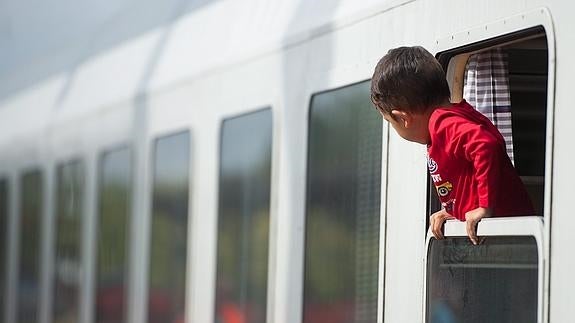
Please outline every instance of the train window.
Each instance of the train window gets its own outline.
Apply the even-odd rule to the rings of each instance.
[[[149,303],[148,322],[160,323],[169,322],[183,322],[185,309],[186,273],[188,218],[189,170],[190,141],[188,131],[156,139],[154,155],[153,194],[150,257],[150,263],[148,299]],[[157,304],[165,304],[158,307]]]
[[[83,194],[84,190],[84,167],[81,161],[73,161],[60,165],[57,169],[56,214],[56,247],[54,277],[53,318],[53,323],[63,323],[79,319],[79,300],[82,266],[81,251]]]
[[[308,323],[366,322],[376,322],[377,312],[380,204],[382,141],[382,119],[373,108],[369,99],[369,80],[339,89],[318,94],[312,96],[309,124],[308,164],[305,243],[305,268],[303,322]]]
[[[269,223],[270,211],[272,129],[272,109],[264,109],[256,112],[224,120],[221,131],[219,197],[217,255],[216,298],[215,314],[216,322],[246,322],[261,323],[266,321]]]
[[[539,322],[542,281],[541,277],[542,259],[540,252],[543,233],[543,223],[539,216],[515,218],[495,218],[482,221],[478,229],[480,235],[484,236],[483,242],[476,246],[471,244],[466,234],[465,224],[458,221],[450,221],[446,223],[446,240],[435,240],[429,234],[428,241],[426,296],[426,322],[432,323],[441,322],[502,322],[519,322],[534,323]],[[506,236],[501,236],[500,232],[507,232]]]
[[[102,155],[99,166],[99,207],[96,239],[97,243],[96,264],[96,298],[95,322],[99,323],[106,322],[124,322],[126,315],[127,276],[128,254],[129,250],[128,239],[130,217],[131,151],[125,147],[117,150],[107,152]]]
[[[0,319],[4,319],[4,296],[6,292],[6,288],[5,274],[7,269],[6,267],[8,263],[7,258],[7,241],[8,232],[7,228],[8,220],[8,181],[5,179],[0,179]]]
[[[40,248],[41,224],[43,205],[43,188],[42,190],[43,180],[40,170],[32,170],[25,173],[21,176],[20,222],[20,246],[18,296],[17,318],[18,322],[28,323],[35,323],[38,317],[40,269]]]
[[[526,187],[538,215],[543,215],[544,199],[547,104],[548,57],[547,38],[542,27],[510,35],[439,54],[439,59],[447,70],[448,78],[452,92],[452,102],[458,102],[464,99],[489,118],[499,129],[506,141],[507,151]],[[433,209],[439,208],[438,203]]]

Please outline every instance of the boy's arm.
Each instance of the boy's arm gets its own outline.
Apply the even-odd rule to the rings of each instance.
[[[497,182],[499,180],[501,167],[507,157],[504,144],[500,141],[503,138],[498,138],[483,126],[478,124],[472,123],[465,119],[458,117],[453,117],[443,123],[448,124],[443,129],[443,135],[448,146],[446,149],[460,158],[464,158],[472,163],[474,170],[474,176],[477,187],[479,207],[494,209],[496,201],[498,187]]]
[[[464,139],[464,144],[460,146],[463,154],[466,159],[472,162],[474,170],[474,175],[477,185],[479,207],[483,208],[494,209],[496,201],[498,187],[497,182],[499,180],[501,165],[505,162],[506,154],[504,147],[498,140],[498,139],[481,126],[476,125],[467,128],[465,132],[461,134],[462,141]]]
[[[466,221],[466,231],[472,243],[476,246],[479,242],[476,232],[478,222],[485,217],[491,217],[495,206],[498,186],[497,184],[500,174],[501,164],[505,162],[506,154],[500,141],[482,126],[476,125],[465,127],[466,131],[461,134],[462,139],[466,141],[462,146],[462,152],[466,159],[472,162],[474,169],[474,175],[477,185],[479,207],[473,210],[468,211],[465,215]]]
[[[506,162],[507,154],[499,138],[495,136],[481,125],[472,124],[464,120],[460,124],[451,129],[454,140],[451,141],[453,150],[455,154],[463,157],[472,163],[474,170],[474,176],[477,188],[479,207],[465,213],[467,233],[473,244],[477,245],[479,242],[476,232],[477,225],[480,220],[485,217],[491,217],[495,207],[498,187],[497,182],[500,176],[500,171],[502,163]]]

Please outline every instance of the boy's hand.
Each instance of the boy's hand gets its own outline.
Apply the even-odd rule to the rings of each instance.
[[[451,219],[456,219],[446,211],[444,210],[446,209],[440,209],[442,210],[436,212],[430,216],[430,225],[433,236],[437,239],[443,239],[444,237],[442,227],[445,221]]]
[[[492,213],[491,209],[480,207],[465,213],[467,233],[472,243],[476,245],[480,242],[476,234],[476,230],[478,222],[483,218],[487,217],[491,217]]]

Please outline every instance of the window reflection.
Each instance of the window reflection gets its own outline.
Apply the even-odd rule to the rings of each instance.
[[[427,268],[427,323],[469,323],[490,322],[497,323],[514,322],[533,323],[537,322],[538,270],[538,255],[536,242],[533,237],[487,237],[483,244],[476,246],[472,245],[466,237],[441,240],[432,240],[429,251]]]
[[[78,320],[79,306],[79,293],[82,269],[81,262],[82,213],[84,182],[84,175],[83,164],[77,160],[58,167],[57,172],[56,237],[56,253],[54,277],[54,296],[53,300],[54,312],[54,323],[66,323]]]
[[[379,229],[382,142],[382,119],[371,105],[369,91],[369,81],[316,95],[312,99],[309,126],[309,142],[306,218],[304,304],[304,323],[376,322],[377,308]]]
[[[265,323],[266,311],[269,221],[272,126],[272,117],[271,108],[223,121],[221,140],[218,229],[216,297],[216,323]]]
[[[18,323],[35,323],[37,319],[39,284],[39,264],[40,256],[39,252],[41,216],[43,200],[42,191],[42,178],[39,170],[34,170],[23,174],[21,178],[20,223],[20,254],[18,300]]]
[[[0,319],[4,318],[4,297],[6,290],[5,273],[6,273],[8,261],[7,256],[7,247],[8,239],[7,241],[8,232],[7,228],[8,220],[8,183],[6,179],[0,179]]]
[[[149,301],[148,314],[148,322],[159,323],[169,323],[184,322],[185,312],[186,270],[187,248],[189,168],[189,133],[187,132],[158,139],[155,144],[154,163],[153,206],[152,210],[150,272],[148,297]]]
[[[126,148],[105,153],[100,161],[99,204],[97,239],[97,260],[95,321],[99,323],[117,323],[124,322],[126,313],[127,277],[127,263],[129,248],[128,243],[130,196],[131,166],[130,160],[131,156],[130,151]]]

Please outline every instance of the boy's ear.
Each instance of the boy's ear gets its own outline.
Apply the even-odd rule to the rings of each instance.
[[[401,110],[392,110],[391,113],[395,120],[396,120],[401,123],[404,127],[405,128],[409,128],[412,124],[413,118],[411,114],[405,111]]]

